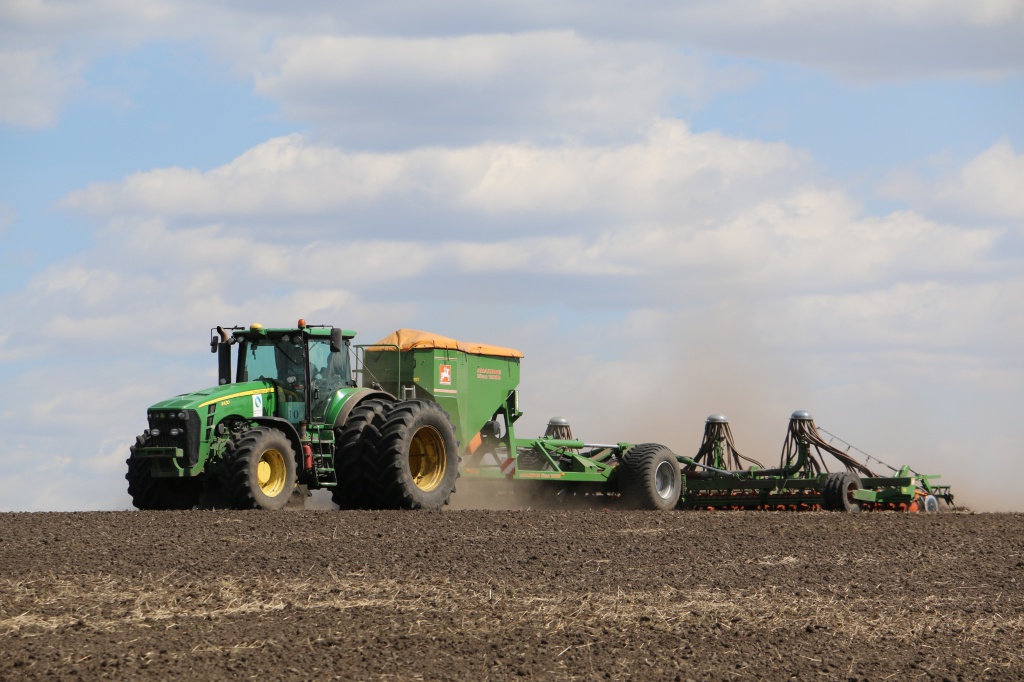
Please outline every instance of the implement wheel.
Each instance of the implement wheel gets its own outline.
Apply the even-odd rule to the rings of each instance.
[[[455,488],[460,458],[452,424],[447,413],[436,403],[419,400],[398,402],[387,415],[378,434],[368,433],[373,450],[373,459],[367,465],[376,465],[376,487],[372,492],[377,506],[384,508],[419,509],[440,509],[447,503]]]
[[[295,453],[288,438],[282,432],[266,427],[258,427],[243,432],[234,445],[226,454],[221,464],[221,477],[225,495],[233,502],[236,508],[277,510],[283,508],[290,498],[295,487],[297,464]]]
[[[674,508],[680,499],[682,482],[678,461],[673,453],[663,445],[649,443],[634,446],[624,454],[618,469],[619,487],[623,500],[627,507],[635,509],[660,510],[669,510]]]
[[[332,500],[342,509],[367,509],[373,507],[374,500],[372,492],[377,482],[366,479],[374,473],[374,452],[370,436],[378,438],[386,417],[394,405],[389,402],[374,399],[364,401],[354,408],[342,427],[335,429],[336,448],[335,453],[335,465],[337,476],[337,486],[332,492]]]
[[[125,478],[128,482],[128,492],[132,498],[133,505],[140,510],[182,510],[191,509],[197,505],[203,489],[202,479],[196,478],[165,478],[152,476],[153,459],[136,459],[133,454],[126,461],[128,468]]]
[[[823,491],[823,507],[827,510],[835,511],[860,512],[860,504],[853,496],[855,492],[861,488],[861,480],[856,474],[849,472],[835,472],[828,475]]]
[[[822,509],[829,511],[839,511],[839,506],[836,489],[840,480],[845,476],[844,472],[834,472],[828,474],[821,491],[822,503]]]

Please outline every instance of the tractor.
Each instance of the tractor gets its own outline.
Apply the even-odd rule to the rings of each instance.
[[[481,417],[467,407],[457,388],[467,393],[469,380],[484,384],[484,398],[499,393],[504,403],[508,381],[518,382],[518,352],[493,346],[474,346],[486,367],[474,368],[483,379],[471,378],[459,342],[417,331],[412,335],[430,349],[409,359],[392,342],[352,348],[355,332],[327,325],[308,325],[301,319],[295,328],[265,328],[261,325],[212,328],[210,350],[218,355],[219,385],[159,402],[148,409],[148,428],[138,436],[127,461],[128,491],[138,509],[189,509],[200,504],[236,508],[281,509],[299,487],[332,490],[332,498],[341,508],[439,508],[448,502],[459,473],[459,441],[467,428],[477,433],[492,415],[493,407]],[[436,384],[428,387],[413,374],[436,374]]]

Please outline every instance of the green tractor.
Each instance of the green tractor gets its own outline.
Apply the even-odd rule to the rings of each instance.
[[[189,509],[198,505],[238,508],[281,509],[299,487],[331,490],[333,500],[342,508],[378,508],[437,509],[448,503],[459,474],[459,442],[477,436],[519,381],[518,351],[490,346],[467,347],[450,339],[404,329],[380,343],[353,348],[354,331],[300,321],[295,328],[233,327],[211,329],[211,351],[218,354],[219,385],[159,402],[148,409],[148,428],[138,438],[127,461],[128,491],[138,509]],[[476,400],[474,410],[468,401],[469,383],[477,384]],[[415,353],[396,352],[410,343],[419,343]]]

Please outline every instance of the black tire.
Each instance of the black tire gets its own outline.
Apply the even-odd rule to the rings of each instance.
[[[665,446],[653,443],[635,445],[624,454],[618,469],[619,489],[626,507],[636,509],[659,510],[670,510],[676,506],[681,496],[682,482],[679,465],[675,455]]]
[[[856,474],[849,472],[845,472],[837,475],[832,490],[832,510],[846,512],[860,512],[860,503],[853,498],[853,493],[857,490],[861,490],[861,480]]]
[[[841,505],[839,499],[838,487],[845,476],[845,472],[835,472],[827,474],[826,481],[822,489],[822,508],[829,511],[837,511],[841,510]]]
[[[332,491],[332,500],[342,509],[371,509],[375,501],[372,492],[377,483],[366,480],[376,469],[373,463],[374,455],[372,444],[379,436],[387,415],[393,407],[392,403],[381,400],[366,400],[353,409],[343,426],[335,428],[335,466],[338,486]]]
[[[455,488],[460,458],[452,424],[447,413],[436,403],[419,400],[398,402],[387,415],[379,434],[368,433],[373,451],[372,461],[364,460],[368,468],[373,470],[373,479],[376,483],[372,490],[375,506],[382,508],[411,509],[439,509],[446,505]]]
[[[182,510],[191,509],[197,505],[203,490],[203,482],[200,477],[182,478],[165,478],[152,476],[153,460],[134,457],[134,445],[131,456],[126,460],[128,470],[125,476],[128,483],[128,492],[135,507],[141,510]],[[144,443],[144,439],[140,438],[140,445]]]
[[[297,473],[296,455],[288,438],[278,430],[266,427],[256,427],[242,433],[225,455],[221,464],[221,477],[224,493],[237,509],[279,510],[287,504],[296,485]]]

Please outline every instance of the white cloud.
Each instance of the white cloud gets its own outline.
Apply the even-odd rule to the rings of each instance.
[[[634,272],[677,271],[693,273],[689,278],[679,273],[678,280],[694,285],[710,277],[723,292],[759,288],[765,296],[771,292],[792,294],[808,287],[816,291],[831,291],[891,284],[909,278],[925,278],[984,272],[988,257],[1001,232],[997,230],[966,230],[931,222],[912,212],[897,212],[880,218],[860,216],[858,207],[840,193],[801,188],[790,196],[756,205],[733,219],[696,229],[683,225],[666,224],[654,227],[628,228],[607,233],[599,246],[607,261],[629,266]],[[688,298],[685,285],[679,295]]]
[[[60,337],[111,339],[134,325],[151,330],[155,350],[178,353],[191,347],[195,320],[244,322],[259,319],[357,313],[391,328],[386,311],[423,316],[436,288],[448,299],[498,300],[512,281],[520,300],[547,300],[558,306],[646,304],[659,314],[724,298],[749,302],[748,330],[776,349],[802,338],[809,347],[889,344],[947,350],[983,342],[999,327],[998,336],[1014,344],[1024,331],[1006,322],[1017,318],[1002,270],[991,270],[999,228],[969,229],[929,219],[910,209],[872,217],[843,192],[813,185],[805,158],[788,148],[689,132],[682,124],[667,122],[655,127],[644,142],[615,146],[483,145],[459,149],[437,148],[390,154],[351,154],[295,136],[268,142],[212,171],[155,170],[70,195],[64,205],[109,220],[93,254],[38,274],[29,285],[24,309],[7,309],[16,320],[29,308],[52,311],[41,327]],[[417,220],[384,233],[344,226],[353,211],[380,211],[400,201],[412,201]],[[218,224],[170,226],[162,216],[180,210],[220,212]],[[475,230],[455,234],[420,228],[460,214]],[[304,220],[308,213],[321,226],[294,239],[281,225]],[[268,226],[259,222],[269,211],[285,215]],[[6,339],[5,353],[17,353],[17,340]],[[540,232],[528,228],[533,221],[554,227]],[[557,278],[588,283],[558,287]],[[367,170],[363,186],[347,183]],[[346,178],[336,186],[322,179]]]
[[[1024,67],[1024,10],[1018,0],[971,2],[924,0],[822,3],[805,0],[741,0],[633,7],[614,3],[526,2],[502,5],[456,2],[441,6],[399,2],[358,8],[317,1],[298,5],[150,0],[94,0],[85,4],[19,0],[0,5],[0,88],[4,93],[0,121],[31,128],[50,124],[69,97],[90,90],[81,77],[99,57],[153,42],[188,42],[205,47],[297,119],[329,128],[336,138],[401,146],[423,141],[425,131],[436,144],[464,144],[472,140],[604,135],[618,136],[645,123],[669,96],[702,97],[718,88],[727,75],[682,52],[687,49],[793,63],[863,80],[960,75],[996,77]]]
[[[812,0],[728,0],[721,2],[707,1],[690,4],[689,10],[694,15],[719,20],[731,15],[736,24],[758,26],[793,22],[814,17],[830,17],[838,21],[856,19],[890,20],[909,26],[915,25],[924,26],[949,23],[959,23],[976,26],[991,26],[1024,19],[1024,7],[1016,0],[982,0],[972,3],[963,3],[956,0],[837,0],[826,4]]]
[[[586,213],[606,222],[613,216],[686,222],[704,220],[715,213],[736,211],[808,176],[807,156],[780,144],[732,139],[716,133],[693,134],[679,121],[658,121],[639,142],[601,146],[572,144],[544,148],[530,144],[484,144],[461,148],[429,148],[400,153],[349,153],[293,135],[263,143],[227,164],[206,172],[176,168],[137,173],[119,182],[94,184],[63,199],[62,206],[94,215],[171,215],[188,221],[213,219],[245,224],[247,233],[254,222],[267,215],[290,216],[299,225],[309,216],[338,214],[376,205],[403,216],[408,222],[396,219],[386,234],[395,238],[422,230],[419,217],[424,211],[450,217],[454,223],[473,215],[475,232],[484,227],[478,216],[523,213],[563,216]],[[316,234],[335,234],[344,227],[336,221]],[[355,239],[367,234],[355,224],[349,231]],[[549,223],[546,232],[560,229]]]
[[[737,290],[769,286],[769,291],[793,293],[812,283],[815,291],[885,285],[908,279],[981,274],[1001,231],[995,228],[967,230],[904,210],[873,218],[843,192],[814,186],[807,157],[783,145],[737,140],[713,133],[694,134],[679,122],[662,121],[640,142],[612,146],[504,144],[422,149],[401,153],[353,154],[295,135],[270,141],[211,171],[161,169],[133,175],[120,182],[97,184],[66,197],[63,206],[107,218],[136,215],[110,231],[136,262],[155,252],[178,268],[164,277],[144,274],[131,287],[136,297],[154,296],[177,280],[185,290],[219,291],[233,281],[259,278],[280,286],[307,288],[308,278],[326,278],[344,261],[349,279],[359,281],[385,271],[398,281],[443,272],[452,277],[487,272],[627,275],[644,281],[658,277],[686,299],[704,295],[703,281]],[[31,285],[52,290],[79,286],[88,276],[92,293],[125,285],[97,274],[65,267]],[[400,217],[382,230],[361,224],[358,216],[379,213]],[[222,253],[245,253],[245,261],[219,265]],[[200,281],[187,274],[196,270],[206,273]],[[281,224],[303,226],[282,231]],[[216,218],[216,227],[200,223]]]
[[[935,181],[909,170],[896,171],[880,186],[880,194],[906,201],[920,210],[961,219],[1000,222],[1016,225],[1024,236],[1024,165],[1024,154],[1017,153],[1010,142],[1004,138],[959,168],[938,169],[939,177]]]
[[[80,64],[63,64],[50,52],[38,50],[0,50],[0,86],[5,94],[0,100],[0,122],[27,128],[43,128],[53,124],[61,106],[77,90],[83,86]]]
[[[847,1],[822,3],[811,0],[707,0],[668,9],[659,7],[631,22],[613,11],[603,28],[611,31],[615,21],[651,30],[656,25],[662,38],[680,40],[714,52],[740,54],[760,59],[784,61],[831,72],[844,77],[871,81],[926,76],[996,76],[1020,69],[1024,62],[1024,49],[1019,38],[1024,25],[1024,6],[1018,0],[994,0],[976,3],[962,3],[955,0]]]
[[[269,58],[274,66],[256,76],[256,91],[282,103],[284,113],[295,120],[308,121],[347,146],[383,148],[406,147],[416,143],[459,144],[484,139],[559,139],[565,136],[607,138],[628,136],[649,123],[652,115],[667,111],[669,97],[700,99],[718,87],[704,63],[668,45],[586,39],[571,31],[545,31],[514,34],[471,35],[441,38],[338,36],[288,37],[277,40]]]
[[[1024,294],[1024,279],[1018,278],[956,284],[909,276],[908,280],[872,289],[867,285],[850,292],[797,294],[763,307],[759,314],[758,326],[771,332],[765,339],[774,343],[790,343],[800,349],[853,348],[891,351],[895,349],[912,352],[926,350],[930,355],[947,354],[947,360],[959,352],[969,355],[1009,355],[1024,338],[1024,315],[1018,302]],[[773,327],[771,320],[781,323]]]

